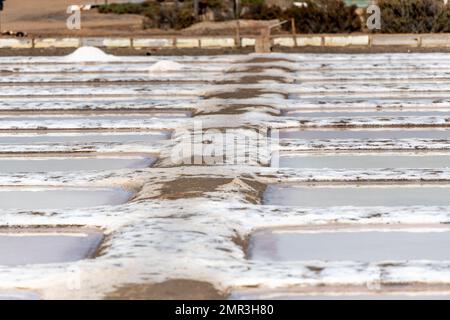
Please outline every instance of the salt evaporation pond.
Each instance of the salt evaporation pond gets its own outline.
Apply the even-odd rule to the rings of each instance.
[[[354,154],[338,154],[315,154],[293,155],[283,155],[279,157],[278,166],[284,168],[335,169],[356,169],[399,168],[426,168],[433,169],[450,167],[450,155],[437,155],[390,153]]]
[[[263,197],[263,204],[268,205],[311,207],[355,206],[357,207],[374,206],[446,206],[450,205],[450,185],[397,185],[393,184],[385,185],[354,184],[338,185],[322,185],[318,184],[308,185],[287,185],[280,184],[276,185],[269,185],[266,190]]]
[[[146,168],[151,166],[156,161],[156,157],[149,156],[147,157],[106,157],[102,156],[98,157],[75,157],[62,158],[55,158],[51,157],[47,158],[34,158],[30,157],[14,158],[0,158],[0,174],[9,173],[27,173],[50,172],[71,172],[78,171],[101,170],[113,170],[133,168]]]
[[[0,135],[0,145],[18,145],[50,143],[122,143],[145,142],[143,143],[156,142],[166,140],[170,137],[170,133],[166,132],[149,132],[141,133],[135,132],[137,133],[57,133],[16,134],[4,134]]]
[[[449,113],[444,111],[374,111],[370,112],[366,111],[314,111],[310,112],[302,111],[289,111],[283,115],[291,117],[304,118],[337,117],[347,118],[360,117],[418,117],[422,116],[433,117],[449,117]]]
[[[313,139],[321,139],[325,140],[336,139],[415,139],[421,139],[446,140],[450,139],[450,129],[389,129],[351,130],[323,129],[293,130],[280,130],[279,137],[283,139],[304,139],[308,140]]]
[[[17,115],[0,115],[0,123],[9,121],[20,122],[28,121],[33,122],[40,122],[44,123],[48,121],[69,122],[74,120],[79,121],[81,120],[86,122],[99,121],[138,121],[155,119],[156,122],[159,119],[186,118],[191,116],[191,113],[187,112],[152,112],[154,113],[140,111],[132,113],[133,110],[125,112],[121,111],[116,114],[101,113],[97,114],[92,113],[84,115],[77,114],[67,115],[60,115],[56,114],[50,115],[39,115],[41,116],[27,114]]]
[[[92,188],[88,189],[74,188],[28,188],[24,187],[16,188],[5,188],[0,188],[0,209],[36,210],[80,208],[100,206],[111,205],[117,205],[125,203],[132,197],[132,193],[119,188]]]
[[[351,261],[371,263],[387,261],[404,261],[419,260],[446,261],[450,260],[450,230],[437,230],[429,232],[384,230],[362,231],[351,229],[336,231],[329,230],[313,232],[292,229],[294,230],[267,230],[257,232],[251,236],[248,251],[248,256],[250,260],[268,261]]]
[[[21,230],[17,232],[0,232],[0,266],[13,266],[33,264],[61,263],[81,260],[87,258],[92,258],[96,252],[103,239],[103,234],[98,231],[68,231],[58,230],[52,231],[51,229],[43,230],[38,229],[32,230]]]

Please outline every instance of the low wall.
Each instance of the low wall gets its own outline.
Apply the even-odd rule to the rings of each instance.
[[[0,38],[0,48],[19,49],[46,48],[77,48],[83,46],[92,46],[109,48],[161,49],[166,48],[230,48],[239,46],[246,47],[250,47],[255,46],[256,37],[241,37],[238,41],[235,37],[229,36],[223,37],[164,37],[142,38],[115,37],[67,38]],[[341,34],[325,35],[299,35],[295,37],[287,35],[272,37],[272,44],[277,46],[288,47],[320,46],[327,47],[338,47],[357,46],[361,47],[384,46],[434,47],[450,47],[450,34],[421,34],[367,35],[363,34],[345,35]]]

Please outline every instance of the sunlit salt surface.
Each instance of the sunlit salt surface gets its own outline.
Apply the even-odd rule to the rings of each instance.
[[[423,139],[446,140],[450,139],[450,129],[374,129],[352,130],[337,130],[330,129],[320,130],[314,129],[312,130],[280,130],[279,137],[283,139],[323,139],[327,140],[332,139],[414,139],[412,138]]]
[[[372,293],[368,292],[358,293],[348,293],[342,292],[314,294],[307,294],[293,290],[285,289],[287,290],[254,289],[252,290],[238,290],[232,293],[230,297],[231,300],[450,300],[450,294],[445,292],[441,293],[437,292],[426,293],[422,292],[410,293]]]
[[[119,85],[111,82],[100,85],[95,85],[95,83],[77,83],[76,85],[41,83],[42,84],[32,86],[24,84],[18,84],[13,86],[9,85],[0,84],[0,98],[22,98],[26,97],[30,98],[41,97],[45,97],[49,98],[57,96],[64,98],[70,97],[87,98],[96,96],[109,97],[139,97],[149,99],[155,97],[193,97],[197,96],[203,92],[199,87],[204,88],[197,83],[183,83],[176,86],[171,86],[166,83],[154,83],[150,84],[142,83],[123,83]]]
[[[36,232],[30,231],[11,233],[0,232],[0,266],[13,266],[34,264],[60,263],[65,262],[76,261],[94,256],[103,238],[103,233],[93,231],[83,232],[69,232],[67,233],[48,230],[42,232],[37,229]]]
[[[82,112],[87,113],[95,113],[96,116],[100,113],[114,113],[115,115],[134,114],[140,113],[142,114],[183,112],[186,108],[193,109],[198,101],[198,96],[191,99],[179,99],[179,97],[167,97],[160,99],[147,100],[137,96],[128,97],[100,97],[96,96],[88,97],[67,97],[59,98],[54,96],[47,98],[34,98],[30,99],[25,97],[17,98],[6,98],[0,100],[0,111],[5,111],[10,113],[23,111],[37,113],[44,111],[56,113],[67,112],[78,115]]]
[[[329,111],[325,112],[321,111],[313,112],[291,111],[284,114],[285,116],[301,118],[334,117],[352,118],[353,117],[413,117],[428,116],[445,117],[449,117],[449,113],[444,111],[383,111],[373,111],[369,112],[361,111]]]
[[[366,184],[358,185],[351,184],[345,185],[309,185],[305,186],[287,185],[269,185],[266,190],[263,197],[263,203],[267,205],[278,205],[308,207],[356,206],[418,206],[425,205],[446,206],[450,205],[450,185],[370,185]]]
[[[95,207],[95,206],[116,205],[122,204],[126,202],[132,197],[132,193],[118,188],[93,188],[89,189],[73,188],[52,189],[48,188],[0,188],[0,209],[36,210],[76,208]]]
[[[122,143],[126,142],[130,143],[135,142],[156,142],[168,139],[170,136],[170,132],[157,132],[135,133],[67,133],[51,133],[21,134],[0,134],[0,145],[34,144],[43,143]]]
[[[156,122],[159,118],[160,119],[185,118],[190,116],[190,113],[186,112],[157,112],[145,114],[145,113],[129,115],[130,114],[103,114],[81,115],[42,115],[40,116],[34,115],[0,116],[0,122],[21,121],[27,121],[34,122],[39,121],[43,123],[47,121],[58,121],[62,122],[75,120],[79,121],[131,121],[146,120],[155,119]]]
[[[415,231],[355,231],[351,229],[338,231],[308,232],[300,230],[277,230],[259,231],[251,236],[248,251],[249,259],[263,261],[309,261],[313,260],[328,261],[348,261],[369,262],[423,260],[443,261],[450,260],[450,230],[439,230],[423,232]]]
[[[288,155],[279,157],[279,167],[286,168],[299,168],[322,169],[326,168],[331,169],[366,169],[389,168],[450,168],[450,154],[446,155],[438,154],[429,155],[423,154],[380,153],[366,154],[355,153],[353,154],[316,154],[294,155]],[[277,166],[274,161],[273,166]]]
[[[14,158],[0,158],[0,174],[7,173],[27,173],[50,172],[67,172],[97,170],[113,170],[133,168],[146,168],[151,166],[156,161],[156,157],[147,157],[79,157],[55,158],[51,157],[47,158],[34,158],[30,157]]]

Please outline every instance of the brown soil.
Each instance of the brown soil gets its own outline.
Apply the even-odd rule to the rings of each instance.
[[[285,62],[294,63],[297,61],[290,60],[285,58],[281,58],[263,57],[259,57],[246,61],[246,63],[266,63],[281,62]]]
[[[202,197],[206,193],[214,191],[221,186],[232,182],[234,180],[231,178],[220,178],[198,177],[185,177],[172,181],[166,182],[161,189],[161,196],[160,198],[168,200],[174,200],[178,199],[189,198]]]
[[[173,279],[161,283],[151,284],[129,284],[116,289],[116,291],[107,294],[105,299],[112,300],[223,300],[227,299],[227,295],[215,289],[212,284],[205,282],[182,279]]]
[[[238,177],[234,178],[220,177],[202,177],[196,176],[188,177],[184,176],[174,180],[163,182],[159,188],[157,195],[152,194],[147,196],[149,189],[154,191],[154,184],[148,188],[144,187],[141,192],[141,194],[136,197],[136,200],[152,199],[171,200],[177,200],[181,199],[205,197],[207,193],[218,192],[228,184],[235,184],[237,193],[242,194],[248,203],[256,204],[260,203],[264,192],[267,186],[264,184],[251,177]]]
[[[246,192],[245,195],[246,200],[251,203],[256,204],[260,204],[263,197],[264,193],[267,188],[267,185],[256,180],[252,178],[241,178],[242,182],[246,184],[251,187],[252,192]]]
[[[247,255],[249,245],[250,237],[248,236],[242,237],[241,235],[237,234],[231,238],[234,244],[241,248],[241,249],[245,255],[246,257]]]
[[[264,94],[281,94],[285,96],[287,96],[284,94],[279,92],[269,91],[264,90],[259,88],[257,89],[237,89],[236,91],[228,92],[219,92],[210,94],[204,97],[206,99],[246,99],[258,97]]]
[[[95,0],[80,0],[76,1],[68,0],[15,0],[13,1],[5,1],[4,11],[2,13],[2,30],[22,31],[35,36],[78,36],[123,35],[133,33],[142,32],[142,25],[143,17],[136,15],[125,15],[103,14],[98,13],[96,9],[89,11],[82,11],[81,16],[81,30],[69,30],[66,26],[66,21],[69,16],[66,12],[68,6],[75,4],[103,3],[103,1]]]
[[[275,81],[279,83],[289,83],[289,82],[286,78],[274,76],[269,76],[266,75],[262,76],[244,76],[238,79],[234,80],[217,81],[216,84],[240,84],[238,83],[245,84],[257,84],[263,81]]]
[[[272,106],[263,105],[261,106],[235,104],[237,105],[229,105],[219,106],[220,110],[211,111],[205,110],[197,112],[194,116],[209,115],[239,115],[244,113],[249,112],[249,108],[256,108],[254,107],[261,109],[257,111],[262,111],[266,112],[271,115],[277,116],[280,115],[280,111]]]
[[[229,73],[262,73],[266,71],[267,70],[279,70],[287,72],[293,72],[295,71],[291,69],[286,67],[280,66],[275,66],[265,65],[267,66],[261,65],[257,65],[255,66],[251,66],[243,69],[237,70],[231,70],[226,72]]]

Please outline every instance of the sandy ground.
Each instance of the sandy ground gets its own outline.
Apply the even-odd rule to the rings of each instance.
[[[234,21],[216,22],[201,22],[181,31],[152,29],[143,30],[143,23],[144,17],[139,15],[127,15],[101,14],[95,9],[88,11],[82,11],[81,20],[81,30],[68,30],[66,26],[66,21],[69,16],[66,12],[68,5],[95,4],[102,4],[102,0],[16,0],[12,1],[6,1],[4,10],[1,15],[2,31],[22,31],[34,36],[81,36],[132,35],[136,36],[153,35],[173,35],[177,34],[188,35],[198,35],[235,34],[236,22]],[[272,25],[275,21],[263,21],[241,20],[242,33],[249,34],[257,34],[262,26]]]
[[[121,15],[99,14],[95,10],[82,12],[81,30],[68,30],[66,27],[66,20],[69,16],[66,12],[68,5],[80,4],[99,3],[103,1],[97,0],[38,0],[16,0],[12,1],[5,1],[4,6],[4,10],[1,15],[2,23],[2,30],[24,31],[32,35],[60,35],[83,36],[95,35],[118,34],[126,34],[130,32],[137,32],[142,30],[142,21],[143,17],[135,15]]]
[[[132,284],[121,287],[107,295],[106,299],[115,300],[202,300],[206,299],[211,300],[225,300],[228,295],[217,290],[210,284],[205,282],[181,279],[175,279],[155,284]]]

